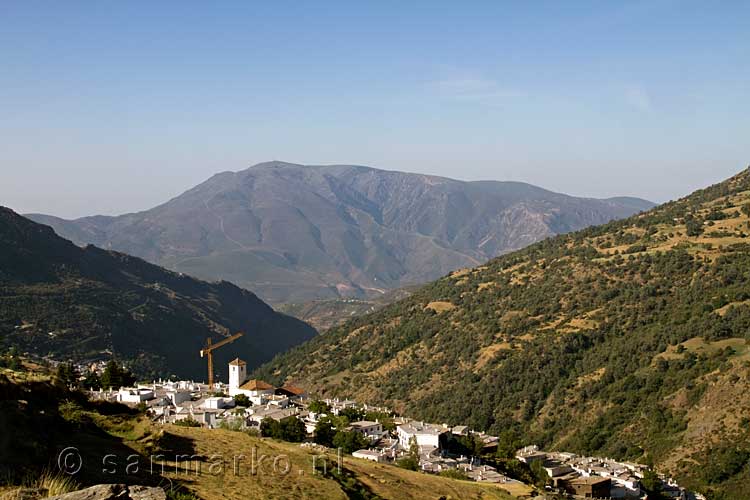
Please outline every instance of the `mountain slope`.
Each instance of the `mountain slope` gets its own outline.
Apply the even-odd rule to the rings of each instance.
[[[257,371],[256,376],[296,382],[322,394],[390,404],[413,416],[434,422],[461,423],[498,433],[510,444],[538,443],[546,447],[637,460],[653,459],[663,468],[678,475],[686,485],[729,498],[750,498],[745,476],[750,469],[750,347],[750,170],[724,182],[628,219],[549,239],[476,268],[455,272],[415,292],[411,297],[352,321],[282,355]]]
[[[170,201],[148,211],[114,217],[88,217],[72,221],[36,214],[28,217],[53,227],[59,234],[79,244],[88,243],[138,256],[156,264],[205,279],[227,279],[275,303],[344,297],[370,298],[387,290],[434,279],[454,269],[477,264],[507,251],[518,249],[549,236],[627,216],[652,206],[648,201],[629,198],[598,200],[569,197],[523,183],[499,182],[462,182],[440,177],[385,171],[355,166],[305,166],[273,161],[238,172],[223,172]]]
[[[56,235],[51,228],[33,222],[0,206],[0,344],[13,344],[37,354],[84,359],[103,359],[112,354],[132,362],[143,373],[205,378],[205,360],[199,359],[198,352],[208,336],[219,338],[238,331],[246,332],[245,336],[217,353],[216,367],[222,369],[228,359],[239,355],[252,364],[263,362],[279,352],[314,336],[316,330],[299,320],[277,313],[253,294],[226,282],[210,284],[165,270],[140,259],[90,246],[80,248]]]

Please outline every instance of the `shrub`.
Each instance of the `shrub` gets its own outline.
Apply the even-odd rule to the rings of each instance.
[[[462,471],[457,469],[447,469],[440,472],[439,475],[443,477],[460,480],[469,480],[468,476]]]
[[[190,417],[186,419],[178,420],[174,422],[174,426],[175,425],[183,427],[201,427],[201,424],[197,421]]]

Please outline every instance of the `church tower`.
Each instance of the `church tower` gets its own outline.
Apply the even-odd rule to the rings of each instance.
[[[236,390],[245,382],[246,376],[246,363],[238,358],[237,358],[229,363],[229,389],[231,395],[232,389]]]

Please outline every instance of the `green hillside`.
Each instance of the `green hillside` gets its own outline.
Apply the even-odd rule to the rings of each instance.
[[[314,336],[316,331],[304,322],[276,312],[256,296],[227,282],[207,283],[161,268],[134,257],[89,246],[81,248],[57,236],[49,227],[35,223],[0,206],[0,348],[12,346],[39,356],[50,356],[54,359],[95,360],[117,357],[128,362],[142,375],[175,375],[205,379],[205,361],[197,355],[208,336],[217,339],[242,330],[247,334],[229,347],[217,352],[216,368],[226,370],[226,361],[239,355],[252,364],[257,365],[278,353]]]
[[[661,469],[672,472],[687,486],[728,498],[749,498],[750,407],[750,172],[746,170],[729,180],[631,218],[550,239],[493,260],[481,267],[455,272],[415,292],[411,297],[348,323],[278,357],[255,373],[278,382],[287,378],[325,396],[348,396],[369,402],[386,403],[407,414],[430,421],[468,425],[500,435],[509,446],[534,442],[545,447],[643,461],[654,460]]]

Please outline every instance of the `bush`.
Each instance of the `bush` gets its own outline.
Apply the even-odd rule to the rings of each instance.
[[[246,407],[250,407],[252,404],[250,400],[246,395],[242,394],[238,394],[233,398],[237,406]]]
[[[404,469],[415,471],[419,471],[419,461],[410,456],[407,456],[396,461],[396,465]]]
[[[175,425],[183,427],[201,427],[201,424],[197,421],[190,417],[186,419],[178,420],[174,422],[174,426]]]
[[[334,447],[342,449],[343,452],[351,454],[355,451],[365,448],[370,444],[368,440],[359,433],[351,431],[338,431],[333,439],[333,443]]]
[[[260,432],[262,436],[278,439],[291,442],[299,442],[303,441],[306,435],[306,429],[304,423],[295,416],[290,416],[277,421],[270,418],[264,418],[261,423],[260,428]]]
[[[456,469],[447,469],[440,472],[439,475],[443,477],[459,480],[469,480],[468,476],[463,471]]]

